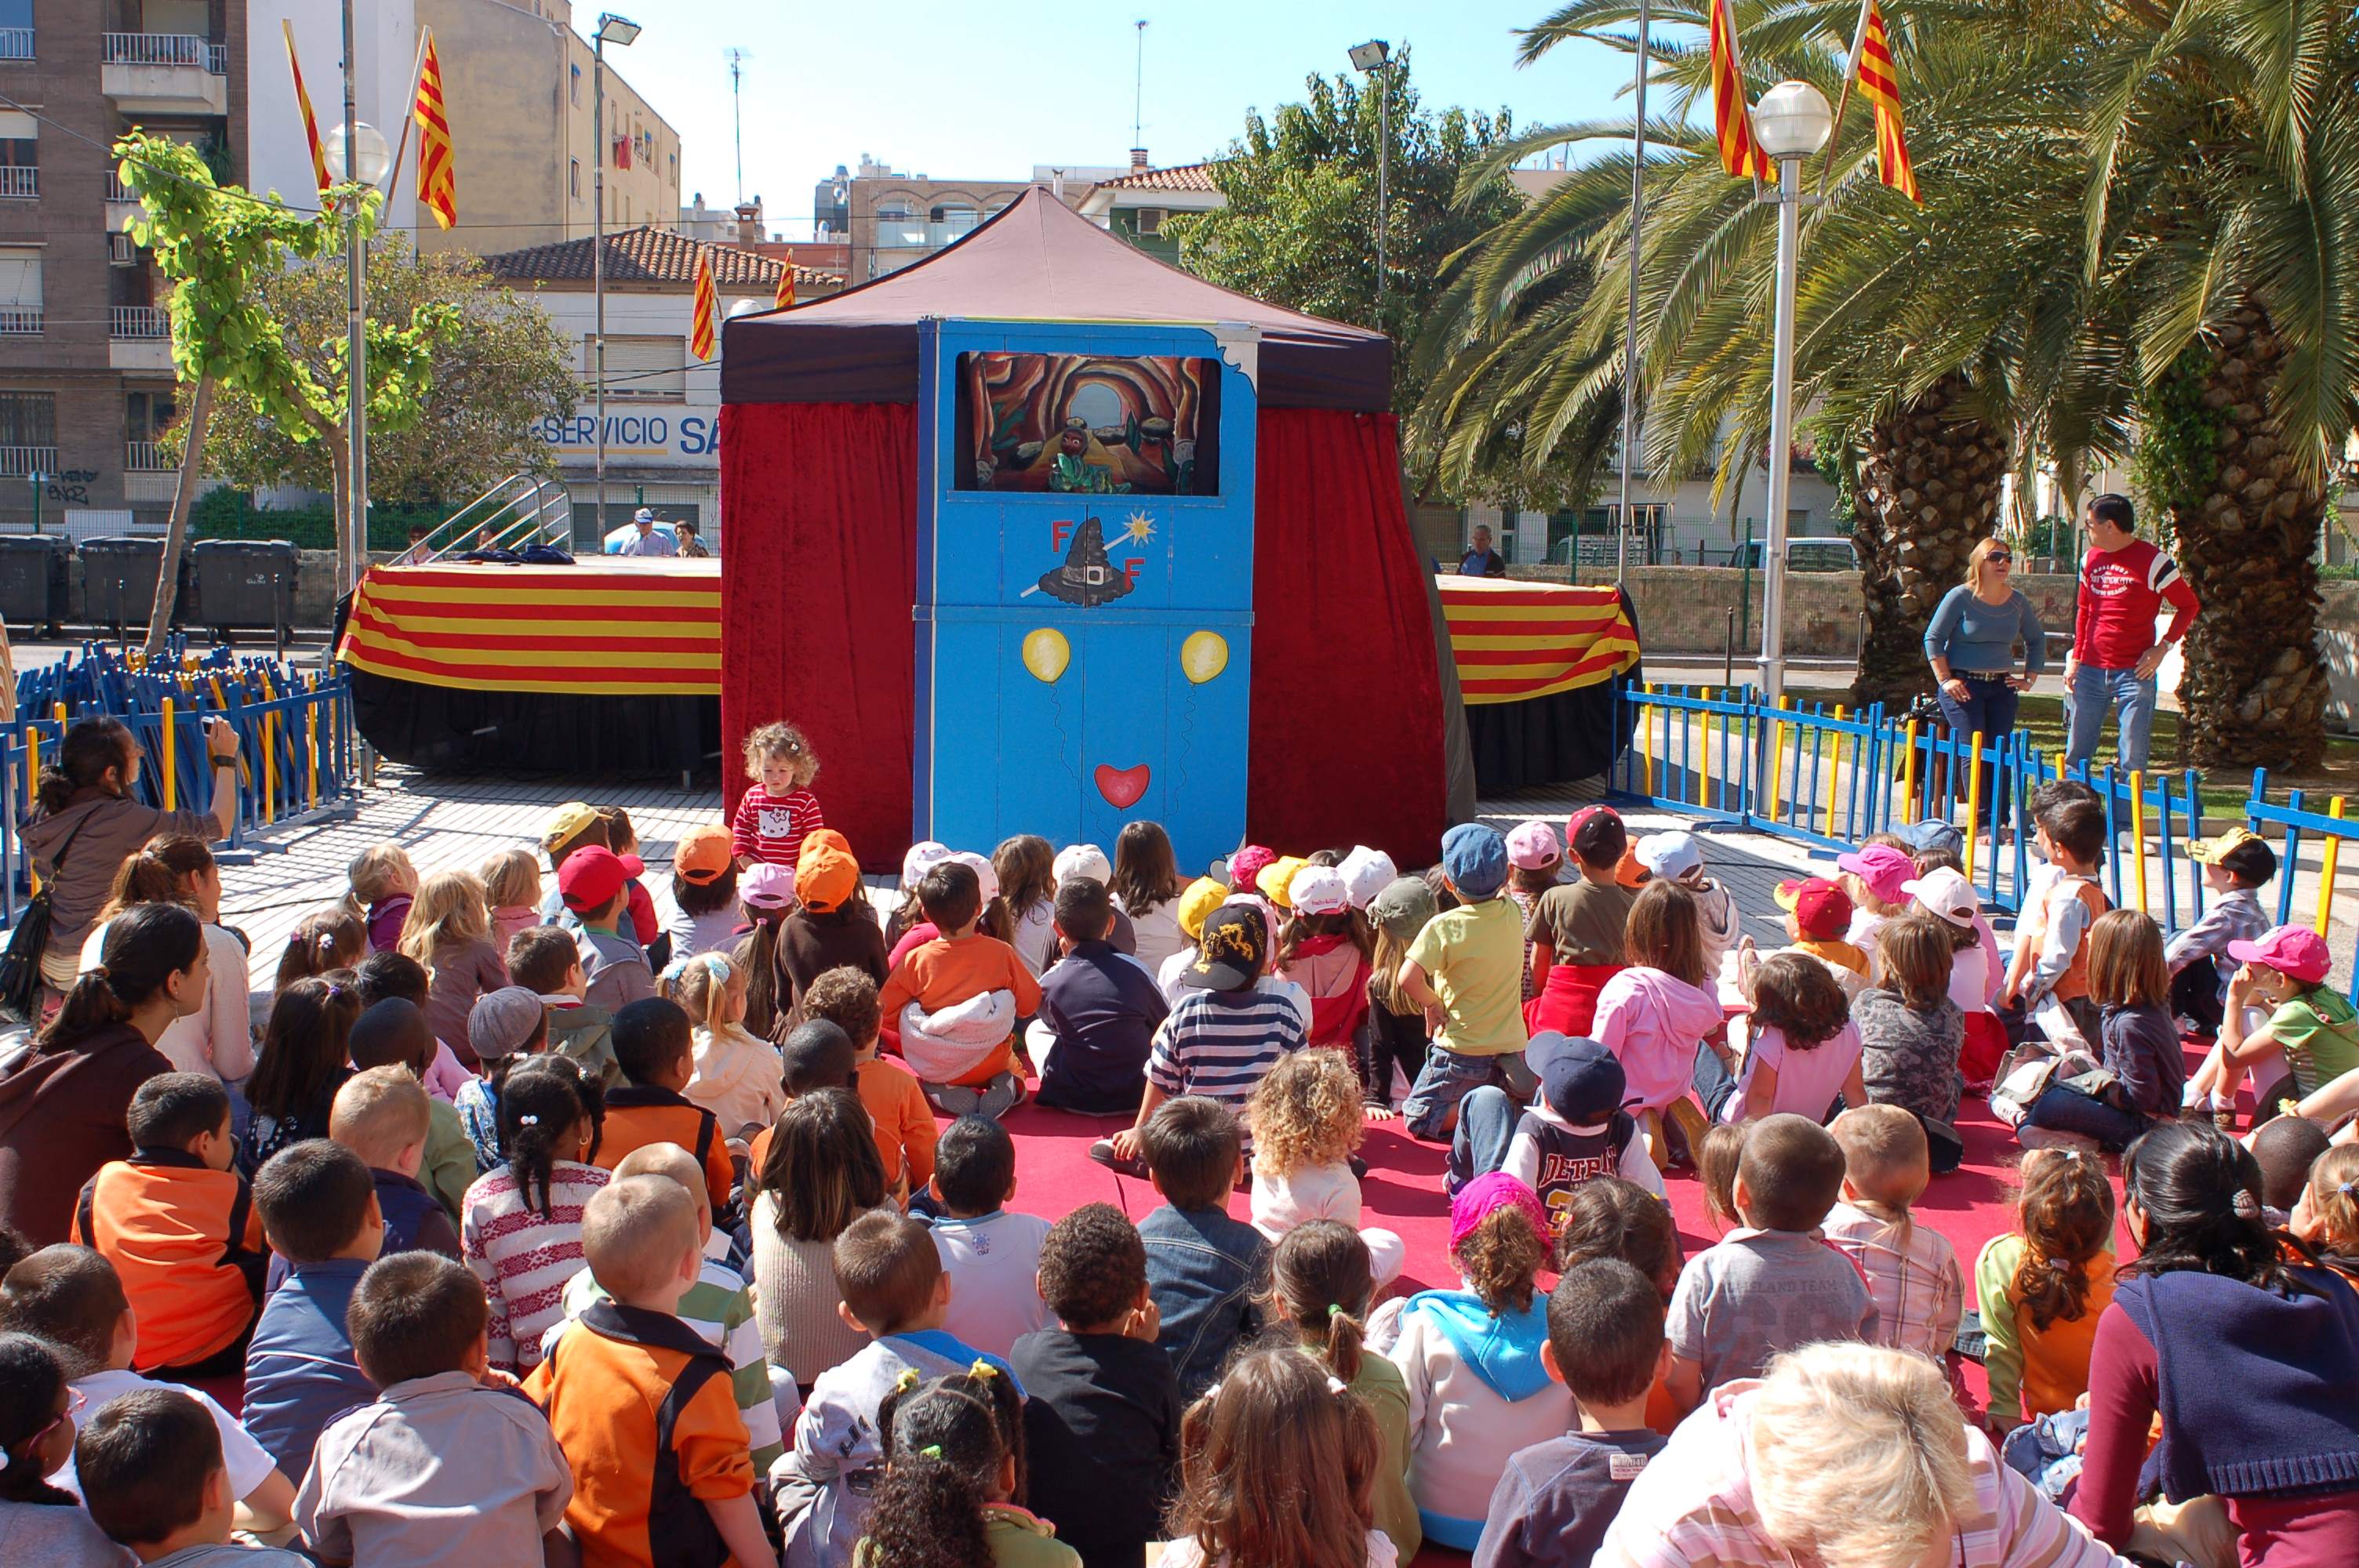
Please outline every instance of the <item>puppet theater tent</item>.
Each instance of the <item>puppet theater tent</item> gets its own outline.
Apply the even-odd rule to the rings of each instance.
[[[1298,849],[1362,842],[1387,849],[1403,865],[1431,862],[1447,814],[1444,692],[1428,579],[1403,509],[1396,420],[1388,409],[1391,343],[1382,335],[1275,308],[1211,285],[1140,254],[1037,187],[949,250],[840,296],[726,323],[721,433],[723,536],[722,720],[725,760],[749,729],[784,716],[802,727],[820,760],[826,814],[868,865],[896,864],[912,838],[919,319],[957,318],[1127,323],[1244,323],[1261,332],[1246,826],[1253,839]],[[976,755],[974,768],[1024,766],[1024,759]],[[746,782],[727,767],[732,806]]]

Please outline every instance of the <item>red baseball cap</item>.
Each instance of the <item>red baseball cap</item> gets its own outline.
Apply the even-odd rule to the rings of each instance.
[[[2274,969],[2304,985],[2316,985],[2327,979],[2333,965],[2327,941],[2311,928],[2288,925],[2277,926],[2267,932],[2256,942],[2231,941],[2226,948],[2231,958]]]
[[[1828,878],[1781,881],[1774,891],[1777,906],[1793,914],[1802,936],[1816,940],[1842,940],[1846,934],[1854,913],[1853,900],[1839,883]]]
[[[595,910],[609,903],[629,880],[642,874],[645,866],[637,855],[620,855],[603,846],[582,847],[567,857],[558,874],[559,888],[566,907],[577,914]]]

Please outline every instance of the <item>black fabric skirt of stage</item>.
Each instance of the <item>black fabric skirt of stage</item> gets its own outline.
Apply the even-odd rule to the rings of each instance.
[[[1525,789],[1566,784],[1604,773],[1627,746],[1633,734],[1631,708],[1617,699],[1621,681],[1611,680],[1567,692],[1516,702],[1467,705],[1464,712],[1477,788],[1483,796],[1491,797]]]
[[[359,731],[389,761],[439,771],[518,773],[566,773],[582,776],[671,775],[705,773],[720,745],[719,697],[669,695],[617,697],[542,692],[494,692],[443,687],[396,680],[347,666]]]

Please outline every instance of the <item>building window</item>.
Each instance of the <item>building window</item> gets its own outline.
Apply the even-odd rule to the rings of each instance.
[[[30,246],[0,246],[0,336],[38,335],[42,330],[42,278],[40,248]]]
[[[577,108],[582,103],[581,92],[582,71],[578,64],[570,66],[570,96],[571,104]]]
[[[571,198],[578,200],[582,198],[581,164],[578,158],[569,159],[569,191]]]
[[[685,397],[686,339],[681,336],[627,336],[610,333],[606,339],[605,367],[606,395],[609,401],[679,401]],[[595,337],[584,336],[584,384],[594,385],[596,361]]]
[[[125,395],[125,423],[127,438],[136,441],[159,439],[177,414],[176,394],[169,390],[127,391]]]
[[[21,479],[35,471],[53,469],[57,461],[55,395],[49,393],[0,392],[0,477]]]

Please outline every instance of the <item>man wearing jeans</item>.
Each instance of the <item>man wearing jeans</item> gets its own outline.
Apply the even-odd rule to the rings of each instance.
[[[2169,556],[2154,545],[2136,538],[2134,512],[2128,498],[2109,492],[2092,499],[2085,513],[2092,545],[2080,576],[2074,643],[2064,667],[2069,729],[2066,767],[2093,761],[2109,709],[2119,708],[2118,761],[2124,773],[2145,770],[2157,694],[2156,672],[2169,646],[2182,638],[2201,607]],[[2155,636],[2155,621],[2167,602],[2174,614],[2159,643]]]

